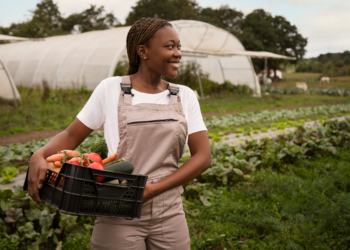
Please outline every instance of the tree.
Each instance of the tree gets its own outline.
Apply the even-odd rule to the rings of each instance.
[[[350,76],[350,51],[345,51],[342,53],[328,53],[319,55],[318,57],[306,59],[299,63],[296,69],[297,72],[308,72],[321,73],[325,76],[332,76],[330,77],[339,76]]]
[[[108,29],[120,25],[120,23],[112,13],[107,13],[103,6],[99,7],[92,5],[87,9],[80,13],[76,13],[71,15],[66,18],[63,18],[56,3],[51,0],[42,0],[37,6],[35,10],[31,11],[32,17],[29,21],[20,23],[14,23],[9,26],[11,27],[0,27],[0,33],[16,36],[34,38],[40,38],[57,35],[69,34],[78,26],[80,32],[84,32],[94,30],[99,30]]]
[[[307,38],[302,37],[302,35],[298,33],[296,26],[293,25],[282,16],[277,16],[273,17],[270,13],[266,12],[262,9],[257,9],[245,17],[242,23],[242,29],[241,33],[236,34],[237,36],[243,44],[246,50],[261,51],[267,51],[288,56],[296,57],[298,60],[302,59],[306,52],[305,48],[307,44]],[[281,63],[286,62],[281,60],[271,59],[269,62],[269,67],[275,70],[280,67]],[[255,59],[253,60],[256,72],[264,69],[264,62],[260,59]],[[294,61],[295,64],[298,61]]]
[[[50,0],[43,0],[37,4],[37,8],[32,12],[32,17],[29,21],[16,24],[14,23],[10,25],[7,29],[7,34],[17,36],[23,37],[38,38],[46,37],[54,35],[62,34],[62,31],[60,27],[62,18],[59,10],[57,4]]]
[[[220,9],[205,8],[200,10],[199,19],[200,21],[207,22],[213,25],[224,29],[228,31],[233,33],[240,32],[241,30],[241,25],[243,17],[243,13],[234,9],[230,9],[228,5],[224,5],[219,8]]]
[[[170,21],[173,20],[185,19],[192,20],[198,20],[198,5],[195,0],[139,0],[133,8],[126,19],[126,25],[131,25],[141,18],[146,17],[155,18],[159,18]]]
[[[69,16],[65,19],[62,20],[62,29],[67,32],[71,32],[78,25],[80,32],[85,32],[95,30],[102,30],[111,28],[120,25],[120,23],[114,15],[113,13],[107,13],[103,6],[97,8],[96,5],[91,5],[89,9],[87,9],[80,13],[76,13]]]

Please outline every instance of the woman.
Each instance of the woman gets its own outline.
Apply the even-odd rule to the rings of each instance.
[[[76,148],[92,131],[104,124],[105,136],[110,154],[118,152],[118,158],[124,157],[135,165],[134,174],[143,174],[149,177],[145,188],[140,219],[128,220],[117,218],[97,217],[91,240],[92,249],[167,249],[178,250],[191,249],[187,224],[182,206],[181,194],[183,190],[181,185],[195,178],[211,165],[211,153],[206,128],[203,122],[198,102],[193,91],[184,86],[172,84],[162,80],[162,76],[176,78],[181,57],[179,36],[170,23],[160,19],[145,18],[136,22],[131,28],[127,37],[127,50],[130,64],[128,76],[107,78],[101,82],[73,123],[64,131],[56,136],[45,146],[36,152],[31,158],[29,166],[29,193],[35,201],[41,202],[38,191],[45,180],[46,166],[45,158],[59,150]],[[187,140],[192,157],[178,169],[178,163]]]

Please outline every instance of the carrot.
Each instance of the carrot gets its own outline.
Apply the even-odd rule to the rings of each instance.
[[[54,164],[55,167],[62,167],[63,164],[59,161],[55,161]]]
[[[46,161],[50,162],[61,161],[61,159],[66,155],[63,153],[59,153],[61,154],[55,154],[50,156],[46,158]]]
[[[102,160],[102,165],[104,165],[116,159],[118,155],[118,153],[114,153],[116,154],[113,154],[106,158]]]

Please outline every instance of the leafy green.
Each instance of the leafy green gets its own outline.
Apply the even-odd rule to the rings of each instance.
[[[103,140],[104,135],[103,131],[98,131],[91,134],[85,139],[83,143],[80,144],[76,150],[83,153],[84,152],[94,152],[98,154],[103,158],[101,159],[107,158],[108,152],[108,148],[106,143],[104,139]]]
[[[324,106],[301,108],[296,109],[276,110],[268,110],[252,112],[244,113],[239,113],[231,115],[216,116],[209,118],[204,119],[205,123],[208,128],[221,128],[238,127],[238,126],[250,123],[272,122],[279,121],[284,122],[279,129],[283,129],[289,125],[296,125],[294,121],[288,121],[291,119],[295,119],[299,117],[306,117],[314,115],[325,115],[345,113],[350,113],[350,104],[345,104],[343,105]],[[241,128],[237,128],[239,133],[243,133]]]

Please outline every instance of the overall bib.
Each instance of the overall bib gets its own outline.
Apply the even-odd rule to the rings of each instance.
[[[179,89],[177,85],[169,83],[170,105],[142,103],[135,105],[131,103],[132,95],[131,91],[132,87],[129,76],[123,76],[122,81],[118,107],[118,119],[119,133],[118,158],[124,158],[135,166],[133,174],[148,175],[148,182],[155,183],[177,170],[179,161],[186,141],[187,133],[187,122],[184,115],[179,94]],[[110,218],[100,217],[96,219],[91,241],[91,247],[95,250],[154,250],[158,249],[185,250],[190,249],[190,242],[187,224],[183,209],[181,195],[183,188],[179,186],[149,200],[143,204],[140,219],[126,220],[122,218]]]

